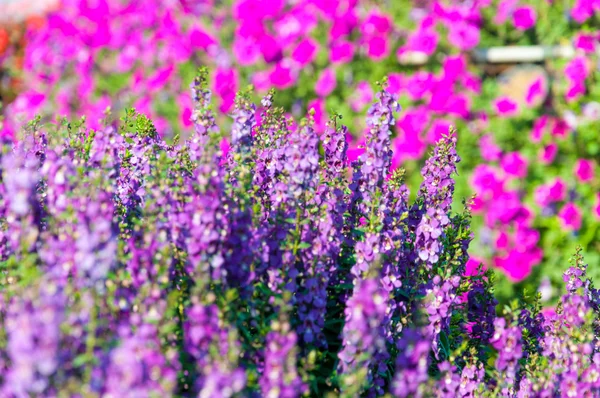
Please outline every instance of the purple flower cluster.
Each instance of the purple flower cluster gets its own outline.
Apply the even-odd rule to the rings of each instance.
[[[465,272],[471,235],[468,210],[461,214],[451,213],[457,161],[455,134],[445,135],[423,169],[424,181],[414,203],[410,203],[403,171],[391,172],[390,130],[398,107],[394,96],[383,88],[368,113],[369,137],[364,154],[351,165],[347,155],[346,129],[335,116],[319,136],[312,114],[298,123],[286,117],[271,92],[255,107],[249,90],[238,95],[232,115],[232,146],[226,154],[222,148],[218,114],[212,111],[206,71],[192,83],[193,130],[189,135],[162,137],[150,118],[128,109],[121,123],[107,121],[101,129],[89,130],[82,121],[52,126],[31,122],[18,143],[2,142],[0,154],[0,396],[184,396],[217,397],[252,396],[283,397],[339,395],[344,396],[478,396],[483,394],[526,397],[600,393],[600,354],[598,350],[599,293],[587,278],[581,255],[565,275],[567,290],[554,315],[542,315],[537,302],[510,305],[506,314],[497,316],[491,273]]]

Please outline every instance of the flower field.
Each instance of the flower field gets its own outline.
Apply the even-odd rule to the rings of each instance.
[[[492,0],[452,1],[196,0],[63,0],[42,13],[0,26],[0,397],[155,397],[438,396],[541,397],[600,396],[600,291],[600,200],[597,164],[600,159],[600,94],[596,82],[600,74],[600,2],[593,0],[556,1]]]

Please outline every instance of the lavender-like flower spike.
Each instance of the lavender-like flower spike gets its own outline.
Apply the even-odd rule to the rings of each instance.
[[[347,303],[345,314],[346,321],[342,334],[343,346],[338,355],[339,359],[339,371],[341,375],[341,388],[342,396],[347,397],[357,396],[365,387],[367,383],[373,376],[370,369],[372,365],[373,355],[377,352],[386,352],[386,342],[381,329],[381,325],[386,315],[387,305],[387,293],[383,291],[378,280],[371,278],[358,280],[353,294]]]
[[[266,338],[265,353],[265,362],[264,369],[260,378],[259,383],[263,397],[271,397],[294,398],[306,392],[307,388],[300,376],[296,367],[297,337],[294,331],[292,330],[287,317],[280,313],[279,319],[272,322],[271,329]]]
[[[439,336],[443,331],[448,337],[449,333],[450,319],[453,307],[457,299],[456,291],[460,283],[460,277],[456,275],[447,280],[443,281],[438,274],[433,279],[431,287],[427,291],[427,296],[425,300],[425,308],[428,315],[429,322],[426,329],[428,337],[431,338],[434,354],[437,356],[440,349],[439,344]]]
[[[517,373],[519,370],[519,361],[523,354],[522,339],[521,328],[507,323],[506,319],[502,318],[497,318],[494,322],[494,335],[490,341],[492,345],[498,352],[498,356],[496,360],[496,368],[500,373],[499,386],[503,395],[515,393],[514,387],[517,380]]]
[[[419,196],[424,202],[426,207],[434,206],[447,214],[451,206],[455,183],[452,177],[457,171],[456,166],[461,160],[456,151],[456,147],[457,139],[455,130],[451,129],[449,135],[445,136],[436,144],[433,155],[427,160],[421,172],[424,179],[420,187]]]
[[[367,120],[368,131],[366,135],[366,147],[358,162],[354,164],[354,172],[353,181],[350,187],[353,193],[352,202],[353,210],[363,216],[369,213],[376,192],[381,192],[391,164],[392,152],[390,146],[391,128],[395,123],[393,113],[400,109],[399,105],[395,96],[383,89],[376,94],[377,100],[369,109],[367,115]]]
[[[421,186],[417,203],[421,203],[421,209],[412,208],[413,217],[420,218],[416,231],[415,249],[419,258],[424,262],[425,266],[429,269],[438,262],[442,250],[440,238],[446,228],[450,223],[448,215],[452,201],[452,197],[454,190],[454,181],[452,177],[456,170],[456,164],[461,160],[456,153],[456,137],[453,131],[449,136],[444,137],[436,146],[434,153],[427,161],[422,170],[424,180]]]
[[[61,325],[64,320],[64,312],[66,301],[62,291],[52,280],[45,280],[38,289],[32,288],[21,297],[14,297],[9,305],[4,325],[8,339],[7,348],[7,353],[11,363],[10,369],[4,376],[4,386],[0,388],[0,395],[22,397],[31,395],[46,396],[56,394],[49,380],[61,366],[61,360],[67,360],[59,355],[61,342]]]
[[[420,397],[424,396],[426,386],[425,385],[428,379],[429,355],[431,345],[429,339],[416,330],[412,329],[408,329],[403,332],[402,337],[395,343],[397,344],[398,356],[396,360],[396,372],[392,382],[391,390],[395,396],[402,398],[409,397]]]
[[[256,114],[256,106],[248,100],[248,92],[241,92],[236,98],[236,105],[233,112],[232,111],[233,123],[231,129],[231,141],[234,152],[238,152],[249,149],[252,143],[252,130],[256,123],[255,112]]]
[[[194,105],[194,109],[191,116],[191,120],[194,124],[196,133],[200,136],[205,136],[213,132],[219,131],[215,121],[214,114],[210,108],[212,94],[208,88],[208,70],[205,68],[200,68],[198,74],[190,86]]]
[[[121,344],[111,352],[110,361],[105,371],[103,390],[103,396],[111,397],[128,396],[150,396],[155,393],[164,396],[168,396],[173,394],[177,385],[177,373],[178,365],[176,351],[168,350],[166,355],[161,352],[161,347],[155,325],[143,324],[133,334],[124,327],[121,331]]]
[[[346,126],[337,127],[337,116],[333,116],[332,120],[328,121],[323,136],[323,143],[325,163],[327,166],[325,175],[328,180],[335,181],[345,178],[343,174],[346,167],[348,145],[346,139],[346,135],[348,134],[348,130]]]
[[[1,164],[0,169],[0,193],[2,204],[0,211],[0,223],[6,223],[7,230],[0,227],[0,250],[9,252],[0,253],[0,259],[7,256],[10,252],[18,254],[27,253],[34,249],[40,233],[42,210],[37,197],[37,189],[40,177],[38,169],[39,163],[35,156],[29,155],[26,148],[16,148],[12,152],[2,156],[0,160]]]

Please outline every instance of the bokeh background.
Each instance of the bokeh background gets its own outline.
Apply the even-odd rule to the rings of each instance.
[[[64,117],[74,120],[85,115],[87,127],[94,129],[121,116],[129,106],[151,117],[165,138],[190,131],[191,105],[188,88],[198,66],[209,65],[216,102],[225,115],[232,107],[236,91],[253,84],[257,97],[274,87],[280,91],[275,100],[296,117],[313,108],[319,129],[335,111],[350,130],[351,158],[360,155],[366,109],[373,100],[375,82],[387,77],[390,91],[399,95],[402,108],[394,134],[394,167],[404,167],[414,178],[432,144],[453,124],[458,129],[460,157],[456,198],[476,197],[473,207],[475,239],[471,247],[471,270],[480,262],[497,273],[496,294],[501,301],[539,289],[546,306],[554,303],[562,286],[562,275],[577,244],[583,247],[591,278],[600,281],[598,163],[600,155],[600,96],[598,52],[600,37],[600,2],[595,0],[415,0],[411,1],[247,0],[226,1],[176,0],[86,0],[42,1],[0,0],[0,134],[18,139],[21,126],[36,115],[49,123]],[[416,191],[417,179],[410,186]]]

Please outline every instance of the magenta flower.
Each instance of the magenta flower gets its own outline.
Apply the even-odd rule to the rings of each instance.
[[[315,85],[315,91],[318,96],[324,97],[330,94],[335,88],[337,83],[336,80],[336,76],[335,71],[331,68],[327,68],[322,71]]]
[[[233,44],[232,50],[236,60],[239,64],[243,66],[247,66],[252,65],[259,61],[261,53],[259,44],[253,38],[249,37],[247,38],[240,35],[236,35]]]
[[[309,38],[304,38],[296,47],[292,53],[292,59],[298,63],[301,68],[312,62],[316,56],[318,49],[318,45],[313,39]]]
[[[591,17],[594,13],[594,9],[593,2],[589,0],[577,0],[574,6],[571,10],[571,17],[577,22],[581,24]]]
[[[488,134],[482,136],[479,142],[480,152],[483,159],[487,162],[491,162],[498,161],[502,154],[501,148],[497,146],[494,141],[492,135]]]
[[[470,23],[461,21],[456,23],[448,24],[449,33],[448,38],[449,42],[454,46],[463,51],[469,51],[479,44],[480,36],[480,29],[476,26]]]
[[[530,137],[533,142],[540,142],[544,133],[545,129],[548,125],[549,118],[547,115],[543,115],[535,120],[533,126],[533,128],[531,132]]]
[[[238,73],[236,69],[217,69],[214,80],[214,87],[215,93],[222,99],[219,108],[222,112],[227,112],[232,108],[238,88]]]
[[[398,56],[400,56],[401,52],[408,51],[415,51],[424,53],[429,56],[433,54],[437,48],[439,37],[437,33],[433,30],[420,28],[416,31],[410,35],[405,46],[399,49]]]
[[[587,63],[587,59],[583,56],[578,56],[571,60],[566,66],[564,70],[566,77],[570,84],[565,98],[570,101],[575,100],[584,94],[586,89],[585,82],[589,74],[589,69]]]
[[[373,36],[366,41],[366,48],[367,56],[372,59],[377,61],[382,60],[388,56],[390,50],[388,40],[385,36]]]
[[[405,89],[406,81],[405,76],[399,73],[390,73],[388,76],[388,85],[387,90],[392,94],[400,94],[401,90]]]
[[[579,159],[576,163],[574,169],[574,173],[576,177],[579,181],[583,183],[591,181],[594,177],[594,164],[592,160],[584,159]]]
[[[513,16],[513,23],[516,29],[523,31],[527,30],[534,26],[536,21],[536,12],[532,7],[528,6],[523,6],[525,7],[520,7],[514,11]]]
[[[565,204],[559,212],[558,215],[560,223],[563,228],[568,231],[576,231],[581,228],[582,220],[582,216],[581,211],[574,203],[570,202]]]
[[[339,63],[344,64],[350,62],[354,56],[354,45],[350,42],[343,40],[338,40],[331,44],[330,49],[330,61],[335,64]]]
[[[470,276],[477,275],[477,272],[480,265],[482,265],[483,271],[487,268],[483,260],[473,256],[471,256],[467,262],[465,268],[465,275]]]
[[[501,161],[501,166],[506,174],[515,177],[520,178],[524,178],[527,174],[527,160],[520,153],[516,152],[512,152],[506,154]]]
[[[421,99],[431,90],[434,83],[434,76],[432,73],[424,71],[418,71],[411,76],[406,86],[409,95],[413,101],[417,101]]]
[[[391,31],[393,24],[391,19],[389,16],[382,14],[378,12],[371,12],[365,19],[362,23],[360,29],[362,34],[368,36],[386,35]]]
[[[511,15],[518,4],[519,0],[501,0],[497,7],[495,16],[493,20],[496,24],[503,24]]]
[[[501,194],[503,190],[503,186],[504,182],[497,172],[495,168],[489,165],[481,164],[476,166],[471,177],[471,183],[475,189],[476,193],[481,197],[485,199],[491,199],[495,198]]]
[[[450,121],[440,119],[434,121],[429,129],[427,133],[427,142],[434,144],[440,140],[443,136],[448,134],[451,125],[452,125]]]
[[[567,192],[567,188],[565,182],[560,178],[556,178],[553,182],[546,184],[541,185],[537,187],[534,193],[534,199],[536,203],[542,208],[547,206],[553,203],[558,202],[565,200]]]
[[[519,251],[515,249],[509,251],[507,255],[494,258],[495,266],[503,270],[511,281],[516,282],[522,281],[524,279],[531,273],[531,269],[540,262],[543,256],[542,250],[536,247],[532,249],[524,251]]]
[[[275,88],[282,89],[288,88],[294,84],[297,78],[296,73],[289,64],[289,62],[282,61],[276,64],[269,74],[270,81]]]
[[[558,150],[558,146],[554,143],[549,143],[551,144],[546,145],[540,149],[538,156],[538,159],[544,164],[551,164],[554,160],[557,154]]]
[[[543,99],[544,91],[544,83],[541,77],[540,79],[536,79],[528,89],[526,95],[526,103],[530,106],[534,105],[539,99]]]
[[[494,105],[496,112],[499,116],[506,117],[513,116],[518,113],[518,104],[507,97],[504,96],[499,98],[494,101]]]
[[[565,120],[561,119],[554,119],[553,127],[552,128],[551,132],[552,136],[560,138],[566,138],[567,136],[572,130],[571,128]]]
[[[577,33],[574,44],[575,48],[582,50],[587,53],[592,53],[595,51],[597,39],[597,36],[589,34],[581,33]]]

